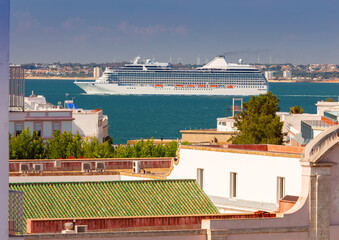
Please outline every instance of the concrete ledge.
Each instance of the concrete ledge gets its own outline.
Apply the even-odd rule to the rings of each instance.
[[[111,232],[92,232],[72,234],[63,234],[59,233],[47,234],[30,234],[24,235],[24,239],[63,239],[85,239],[87,238],[96,239],[115,238],[128,237],[132,238],[149,237],[174,236],[184,236],[205,235],[207,231],[203,229],[194,229],[192,230],[175,230],[145,231]]]

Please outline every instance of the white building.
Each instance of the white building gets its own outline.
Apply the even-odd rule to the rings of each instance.
[[[104,115],[102,109],[92,110],[77,109],[73,102],[74,101],[66,101],[65,105],[70,108],[64,108],[60,105],[56,106],[47,102],[44,96],[40,95],[37,96],[33,94],[29,97],[25,97],[25,111],[13,111],[9,112],[9,132],[12,134],[17,134],[28,127],[31,131],[33,130],[38,131],[41,137],[45,138],[51,138],[53,135],[53,131],[58,129],[62,132],[71,132],[75,135],[78,131],[80,136],[85,138],[96,137],[101,142],[105,140],[109,137],[108,132],[108,117]]]
[[[268,79],[273,79],[274,77],[274,72],[272,71],[265,71],[265,78]]]
[[[237,130],[236,126],[235,128],[234,125],[235,121],[233,117],[226,117],[224,118],[217,118],[217,131],[232,132],[238,131]]]
[[[95,67],[93,70],[93,77],[96,78],[100,78],[98,77],[102,76],[102,69],[99,67]]]
[[[290,70],[287,70],[283,71],[283,78],[286,79],[291,79],[292,78],[292,74]]]
[[[339,102],[332,102],[320,101],[316,103],[317,109],[317,114],[310,114],[306,113],[300,114],[292,114],[285,112],[278,112],[277,115],[280,116],[281,121],[284,122],[283,128],[283,132],[287,137],[286,142],[293,146],[297,146],[304,145],[311,139],[315,137],[329,127],[338,123],[334,123],[339,120],[333,119],[333,116],[330,116],[329,112],[334,112],[334,113],[339,111]]]
[[[282,146],[268,145],[268,151],[252,150],[259,146],[264,145],[249,145],[249,150],[189,146],[181,146],[179,152],[178,163],[174,164],[174,168],[167,178],[170,179],[196,179],[205,192],[216,206],[223,212],[241,212],[262,210],[273,211],[277,209],[278,200],[287,195],[299,196],[301,189],[301,183],[300,179],[301,171],[301,167],[299,162],[301,157],[301,149],[297,149],[296,153],[291,149]]]
[[[78,109],[74,109],[73,112],[73,116],[74,120],[72,122],[72,133],[75,134],[79,131],[80,136],[88,138],[92,137],[96,137],[99,141],[105,141],[109,137],[108,128],[109,127],[108,123],[108,119],[107,115],[103,115],[103,111],[101,109],[91,110]]]

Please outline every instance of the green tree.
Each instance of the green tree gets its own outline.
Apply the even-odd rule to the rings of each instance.
[[[16,136],[9,134],[9,158],[12,159],[40,159],[45,157],[45,151],[42,138],[38,136],[38,132],[37,131],[33,131],[32,135],[31,132],[29,128],[27,126],[27,129],[22,131],[21,133]]]
[[[165,157],[174,157],[176,156],[177,146],[177,142],[175,141],[173,141],[165,145]]]
[[[141,149],[141,154],[139,155],[143,158],[152,157],[154,156],[154,144],[153,137],[150,141],[150,139],[147,139],[146,143],[145,141]]]
[[[290,112],[288,113],[293,114],[302,114],[304,110],[299,106],[294,106],[290,108]]]
[[[279,105],[278,107],[279,100],[275,94],[274,96],[271,92],[254,97],[253,95],[248,102],[244,103],[244,111],[234,117],[235,121],[235,125],[241,134],[232,138],[232,142],[235,144],[282,144],[283,135],[282,134],[282,128],[283,124],[280,119],[275,113],[280,110]]]
[[[98,139],[94,137],[89,140],[90,141],[85,141],[83,144],[83,149],[84,157],[89,158],[110,158],[114,157],[114,149],[111,143],[111,141],[107,141],[103,143],[100,143]]]
[[[66,147],[66,156],[70,157],[71,156],[75,158],[79,158],[79,157],[83,156],[84,152],[83,143],[83,141],[78,132],[77,133],[75,136],[73,136],[69,143]]]
[[[46,142],[46,157],[50,159],[66,158],[72,155],[68,155],[72,153],[74,153],[75,148],[72,147],[73,139],[71,132],[67,132],[65,131],[61,134],[59,130],[55,130],[53,133],[53,137]]]

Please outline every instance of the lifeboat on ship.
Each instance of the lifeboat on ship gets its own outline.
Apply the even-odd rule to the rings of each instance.
[[[186,87],[196,87],[193,85],[186,85]]]
[[[207,86],[203,85],[198,85],[199,88],[205,88]]]
[[[176,87],[182,88],[184,86],[182,85],[176,85]]]
[[[217,88],[219,86],[217,85],[210,85],[211,88]]]
[[[155,87],[162,87],[164,86],[160,84],[156,84],[158,85],[155,85]]]
[[[232,89],[234,87],[232,85],[228,85],[227,87],[228,89]]]

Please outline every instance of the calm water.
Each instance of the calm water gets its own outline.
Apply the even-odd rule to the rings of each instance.
[[[114,139],[114,143],[121,144],[130,139],[151,138],[149,137],[172,139],[181,138],[180,130],[187,129],[193,129],[216,128],[216,118],[226,116],[226,109],[230,107],[232,103],[232,97],[208,96],[135,96],[85,95],[82,90],[73,84],[73,81],[67,80],[26,80],[26,96],[30,95],[32,90],[37,94],[41,94],[45,96],[48,102],[55,104],[59,101],[63,102],[66,98],[66,93],[70,93],[68,99],[74,98],[75,103],[79,108],[90,109],[101,108],[108,117],[110,126],[109,133]],[[316,109],[315,103],[320,100],[323,100],[329,97],[336,99],[339,95],[339,83],[269,83],[270,90],[280,98],[280,105],[281,111],[288,111],[291,106],[298,105],[304,108],[304,112],[315,113]],[[246,97],[243,101],[247,101],[250,97]],[[229,110],[227,114],[232,114]]]

